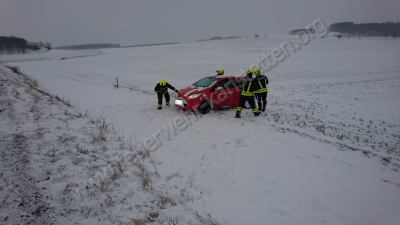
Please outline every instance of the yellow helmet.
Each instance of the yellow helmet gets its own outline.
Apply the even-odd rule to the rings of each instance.
[[[165,79],[161,79],[159,83],[161,86],[165,86],[166,84],[166,80]]]
[[[224,69],[223,68],[220,68],[216,71],[219,75],[224,74]]]
[[[253,72],[251,68],[249,68],[246,70],[246,74],[252,74]]]
[[[253,68],[253,73],[257,75],[261,74],[260,73],[260,69],[259,68],[255,68],[254,70]]]

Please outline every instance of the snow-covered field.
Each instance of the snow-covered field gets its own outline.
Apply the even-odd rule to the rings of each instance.
[[[270,80],[266,115],[254,117],[249,109],[242,112],[242,118],[234,119],[235,109],[215,110],[204,116],[189,116],[186,129],[177,130],[168,140],[162,136],[158,136],[162,146],[150,153],[137,145],[187,114],[170,106],[157,111],[157,100],[153,88],[162,77],[178,89],[186,87],[204,76],[213,75],[218,67],[223,67],[228,75],[239,74],[242,68],[256,62],[256,58],[294,37],[284,35],[258,39],[241,39],[143,47],[78,51],[54,50],[41,54],[17,55],[2,55],[0,73],[0,135],[1,141],[0,224],[80,224],[228,224],[232,225],[299,224],[367,224],[391,225],[399,224],[400,218],[400,41],[381,38],[328,38],[313,40],[265,74]],[[81,199],[73,198],[77,188],[108,166],[114,170],[103,182],[80,193]],[[135,161],[120,164],[115,155],[134,151]],[[13,72],[5,66],[21,69]],[[120,87],[114,88],[117,76]]]

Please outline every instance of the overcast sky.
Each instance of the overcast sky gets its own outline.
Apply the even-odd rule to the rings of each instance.
[[[303,28],[318,18],[322,19],[327,26],[337,22],[351,21],[356,23],[379,22],[391,21],[396,22],[400,20],[400,0],[394,0],[102,0],[101,0],[0,0],[0,36],[17,36],[30,41],[50,42],[55,46],[94,43],[109,43],[125,45],[171,42],[191,42],[216,36],[252,36],[256,33],[260,35],[287,34],[290,30]]]

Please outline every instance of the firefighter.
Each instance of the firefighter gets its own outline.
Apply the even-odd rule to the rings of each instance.
[[[163,95],[165,96],[166,104],[168,106],[169,106],[170,100],[170,96],[168,91],[168,87],[169,88],[177,93],[180,91],[176,89],[168,83],[167,83],[165,79],[161,79],[159,83],[156,85],[154,90],[156,91],[158,99],[158,110],[160,110],[162,109],[162,105]]]
[[[239,106],[237,108],[235,118],[241,118],[240,113],[241,115],[242,108],[245,108],[245,103],[247,102],[249,103],[253,113],[254,113],[254,116],[258,116],[261,114],[258,110],[255,104],[254,93],[255,89],[256,91],[257,89],[256,83],[252,76],[252,72],[253,73],[251,68],[248,68],[246,72],[246,77],[243,78],[243,85],[239,102]]]
[[[224,75],[224,69],[223,68],[219,68],[216,72],[217,72],[217,75]]]
[[[260,72],[261,72],[259,68],[255,68],[253,71],[256,76],[255,80],[257,85],[257,89],[254,93],[257,100],[258,108],[259,111],[265,112],[265,110],[267,103],[268,85],[269,82],[267,77],[265,75],[261,75]]]

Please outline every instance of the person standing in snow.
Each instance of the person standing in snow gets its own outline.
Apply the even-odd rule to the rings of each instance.
[[[248,68],[246,72],[246,77],[243,78],[243,85],[239,102],[239,106],[237,108],[235,118],[241,118],[240,113],[241,115],[242,108],[245,108],[245,103],[248,102],[254,114],[254,116],[258,116],[261,114],[258,110],[255,105],[254,92],[256,90],[257,86],[255,80],[252,76],[252,72],[253,73],[251,68]]]
[[[217,72],[217,75],[224,75],[224,69],[223,68],[219,68],[216,72]]]
[[[168,88],[169,88],[177,93],[180,91],[176,89],[168,83],[167,83],[165,79],[161,79],[159,83],[158,82],[154,89],[156,91],[158,99],[158,110],[161,110],[162,108],[162,104],[163,96],[165,96],[166,104],[168,106],[169,106],[170,98],[169,91],[168,93]]]
[[[259,68],[255,68],[253,71],[256,76],[255,80],[257,85],[256,91],[254,92],[256,99],[257,97],[258,110],[265,112],[265,110],[267,103],[268,85],[269,82],[267,77],[265,75],[261,75],[260,73],[260,69]]]

